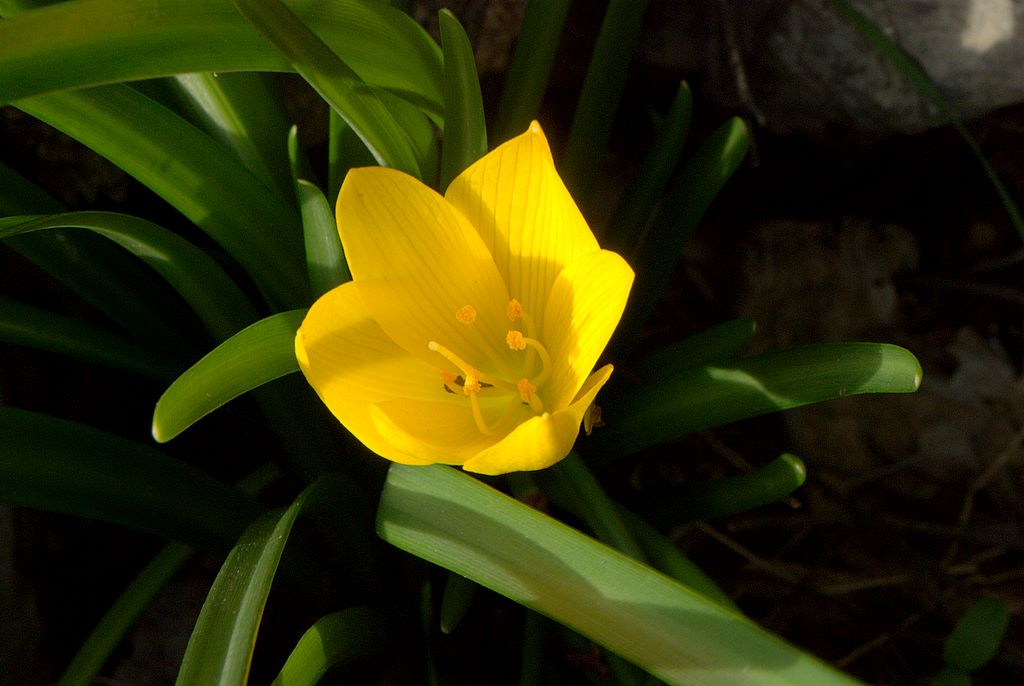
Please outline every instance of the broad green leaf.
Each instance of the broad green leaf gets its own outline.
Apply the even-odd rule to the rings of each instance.
[[[248,527],[223,564],[209,592],[189,641],[176,682],[177,686],[209,685],[230,686],[245,686],[260,621],[270,588],[292,527],[302,508],[307,491],[285,510],[267,513]]]
[[[286,60],[302,75],[361,138],[380,165],[397,168],[422,179],[421,171],[409,138],[371,87],[280,0],[233,0],[240,13],[275,46]]]
[[[392,465],[386,482],[378,514],[378,534],[391,544],[473,580],[571,628],[671,684],[794,686],[851,686],[858,682],[786,643],[733,612],[641,564],[500,493],[465,474],[444,466],[415,467]]]
[[[643,230],[652,217],[659,198],[671,179],[679,162],[688,135],[692,113],[692,94],[685,80],[680,86],[668,112],[647,152],[623,193],[601,241],[603,247],[628,255],[639,239]]]
[[[786,453],[756,470],[741,475],[714,479],[685,485],[674,489],[666,495],[653,494],[646,498],[642,508],[645,517],[657,525],[666,526],[677,525],[685,521],[734,515],[781,500],[803,485],[806,477],[806,468],[802,461],[794,455]]]
[[[271,686],[315,686],[331,669],[363,658],[382,653],[384,646],[384,625],[378,615],[366,607],[353,607],[323,617],[305,632],[289,656],[281,671]]]
[[[144,445],[86,426],[27,411],[0,406],[0,502],[99,519],[201,547],[226,548],[258,513],[258,507],[244,495],[201,471]]]
[[[289,63],[238,14],[229,0],[72,0],[0,22],[0,104],[51,91],[185,73],[239,71],[291,71]],[[404,14],[385,3],[362,0],[334,0],[328,4],[314,0],[292,0],[288,5],[367,83],[386,90],[432,112],[439,119],[443,114],[441,51],[421,27]]]
[[[446,582],[442,598],[439,614],[439,622],[442,633],[449,634],[453,632],[471,607],[479,586],[472,581],[458,574],[449,573]]]
[[[993,598],[981,598],[971,606],[958,622],[944,644],[943,657],[948,664],[970,672],[978,669],[992,658],[1002,640],[1009,621],[1009,607],[1004,600]]]
[[[795,347],[740,359],[686,370],[633,390],[611,395],[602,402],[605,426],[596,431],[586,444],[586,456],[602,459],[629,454],[685,434],[764,414],[840,397],[868,393],[902,393],[916,391],[921,381],[921,367],[914,355],[899,346],[870,343],[823,343]]]
[[[741,318],[725,322],[671,344],[666,345],[640,358],[630,365],[631,372],[648,382],[697,366],[728,360],[741,353],[755,333],[756,325],[752,319]]]
[[[655,219],[649,224],[627,259],[638,275],[630,296],[630,305],[617,332],[617,337],[624,348],[641,336],[644,326],[667,283],[682,251],[708,207],[745,157],[748,144],[748,132],[741,118],[733,118],[717,129],[688,160],[683,169],[671,183]]]
[[[104,239],[79,231],[56,230],[52,232],[10,238],[3,241],[13,250],[62,283],[74,294],[90,304],[135,337],[148,343],[169,340],[176,335],[175,318],[164,293],[160,293],[153,279],[119,249]],[[0,164],[0,216],[59,213],[65,209],[58,201],[5,165]],[[117,282],[110,279],[109,274],[118,274]]]
[[[549,78],[570,4],[569,0],[529,0],[509,67],[507,71],[505,84],[495,121],[493,144],[499,144],[526,130],[532,120],[537,118]]]
[[[442,193],[456,176],[487,152],[487,135],[482,98],[473,49],[463,28],[456,17],[448,9],[442,9],[438,15],[444,60],[445,86],[444,91],[445,111],[444,143],[442,152],[440,188]]]
[[[75,91],[55,93],[18,101],[17,107],[75,138],[119,166],[168,201],[213,238],[250,273],[262,290],[277,304],[297,303],[305,299],[305,280],[302,268],[299,215],[221,146],[179,116],[127,86],[113,85]]]
[[[1012,197],[1009,191],[987,159],[977,141],[942,95],[940,91],[921,65],[895,42],[878,26],[859,10],[845,0],[832,0],[834,6],[852,25],[874,44],[876,48],[902,72],[919,92],[930,100],[954,127],[967,145],[982,168],[996,192],[1019,236],[1024,240],[1024,216]]]
[[[0,219],[0,238],[65,227],[86,229],[115,243],[133,254],[155,270],[183,297],[218,340],[227,338],[256,319],[256,310],[239,288],[207,254],[189,242],[159,226],[133,216],[107,212],[74,212],[38,217],[11,217]]]
[[[193,553],[192,549],[180,543],[172,542],[167,544],[139,574],[111,606],[80,648],[58,681],[57,686],[89,686],[94,683],[98,674],[128,630],[161,589],[168,583],[173,575],[179,570]]]
[[[345,257],[333,211],[322,193],[313,183],[301,179],[296,182],[304,228],[307,266],[313,295],[318,297],[337,286],[352,279]]]
[[[328,170],[328,190],[327,197],[333,207],[336,201],[343,181],[348,172],[351,168],[370,166],[376,163],[364,144],[355,133],[333,109],[329,111]]]
[[[0,339],[8,343],[70,356],[83,361],[102,365],[163,382],[171,380],[183,367],[180,361],[168,359],[162,355],[149,350],[118,334],[82,321],[36,308],[0,296]]]
[[[294,353],[294,336],[305,315],[305,310],[293,310],[262,319],[239,332],[218,346],[176,379],[158,400],[154,413],[152,435],[159,442],[169,441],[204,416],[240,395],[273,380],[299,370]]]
[[[288,158],[286,144],[289,127],[282,94],[272,76],[267,74],[226,72],[217,74],[205,73],[180,74],[169,80],[177,90],[194,123],[233,152],[251,172],[270,188],[275,189],[282,198],[291,198],[292,186],[288,170]]]
[[[612,127],[630,65],[638,43],[648,0],[610,0],[608,4],[576,108],[560,169],[568,185],[578,200],[588,192],[599,174],[605,157]]]

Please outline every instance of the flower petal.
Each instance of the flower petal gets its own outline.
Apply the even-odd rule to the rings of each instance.
[[[577,438],[583,417],[600,389],[609,378],[613,370],[612,365],[606,365],[590,376],[582,387],[578,396],[567,407],[550,414],[537,416],[521,424],[501,441],[477,454],[462,465],[465,470],[490,475],[542,469],[556,463],[568,454]]]
[[[597,241],[555,169],[547,141],[538,123],[533,121],[528,131],[498,147],[469,167],[450,184],[444,197],[461,211],[482,237],[508,287],[508,292],[522,303],[534,321],[542,321],[550,289],[561,270],[576,259],[599,248]]]
[[[623,313],[634,276],[633,271],[621,256],[611,251],[601,250],[581,258],[564,269],[559,275],[552,288],[541,334],[552,359],[552,374],[540,393],[546,406],[557,409],[569,403],[574,397],[603,351]]]
[[[505,373],[513,358],[505,351],[507,290],[488,250],[467,220],[441,196],[412,177],[392,169],[373,167],[350,170],[340,192],[337,207],[339,231],[352,274],[368,311],[395,343],[414,355],[439,367],[450,367],[443,358],[427,349],[428,341],[436,341],[462,356],[469,364],[486,367],[485,359],[502,366],[491,371]],[[474,324],[462,324],[455,313],[468,304],[479,313]]]
[[[315,302],[296,334],[295,349],[300,368],[310,384],[330,410],[352,434],[372,451],[390,460],[407,464],[427,464],[431,462],[406,454],[381,438],[369,414],[369,406],[399,396],[455,403],[454,397],[446,393],[437,369],[411,355],[391,340],[368,313],[354,283],[350,282],[331,290]]]

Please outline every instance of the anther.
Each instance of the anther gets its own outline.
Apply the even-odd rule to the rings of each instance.
[[[471,374],[467,374],[462,387],[463,389],[463,393],[468,396],[477,394],[481,389],[481,383],[475,375]]]
[[[510,321],[517,321],[523,314],[523,308],[521,304],[518,300],[513,298],[509,302],[507,308],[507,315]]]
[[[477,315],[477,312],[473,306],[467,304],[458,309],[455,314],[456,318],[459,322],[467,325],[474,323]]]
[[[509,330],[507,334],[506,341],[510,349],[515,350],[524,350],[527,345],[523,333],[517,330]]]

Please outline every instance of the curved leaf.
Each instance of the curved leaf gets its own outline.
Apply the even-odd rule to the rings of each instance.
[[[174,113],[124,84],[82,90],[54,93],[19,101],[17,107],[75,138],[119,166],[161,196],[204,230],[250,273],[262,290],[278,303],[298,303],[307,291],[302,266],[298,213],[257,178],[242,163],[218,143]]]
[[[750,621],[676,582],[458,471],[445,466],[412,467],[393,464],[387,478],[378,515],[378,534],[391,544],[473,580],[575,630],[671,684],[790,686],[851,686],[857,682],[754,625]]]
[[[444,143],[442,153],[440,187],[442,193],[456,176],[487,152],[487,135],[482,98],[474,53],[466,33],[456,17],[448,9],[442,9],[438,16],[444,58],[445,86],[444,92],[445,112]]]
[[[39,217],[11,217],[0,219],[0,238],[65,227],[87,229],[116,243],[142,260],[167,280],[189,304],[214,336],[219,339],[227,338],[255,319],[256,311],[253,305],[213,259],[194,245],[161,227],[133,216],[107,212],[73,212]]]
[[[379,164],[399,169],[422,179],[418,163],[411,147],[411,141],[384,104],[367,84],[286,5],[278,0],[232,0],[242,16],[264,35],[362,139]]]
[[[751,319],[742,318],[728,321],[692,335],[682,340],[667,345],[641,357],[630,365],[630,370],[646,382],[651,382],[687,369],[730,359],[741,353],[755,333],[757,324]]]
[[[27,411],[0,406],[0,502],[100,519],[202,547],[221,548],[231,544],[259,511],[255,503],[236,490],[193,467],[169,457],[153,448],[86,426]]]
[[[294,353],[295,333],[305,315],[305,310],[293,310],[268,317],[253,324],[239,332],[210,352],[174,381],[159,399],[154,412],[152,435],[159,442],[169,441],[207,414],[240,395],[273,380],[299,370]]]
[[[51,91],[194,72],[252,71],[290,71],[290,66],[238,13],[228,0],[70,0],[0,22],[0,104]],[[441,52],[422,28],[403,13],[383,3],[366,0],[335,0],[327,4],[316,0],[291,0],[288,5],[369,84],[390,91],[443,117]]]
[[[316,686],[327,672],[333,668],[383,651],[384,625],[377,614],[365,607],[353,607],[323,617],[305,632],[290,654],[272,686]]]
[[[967,671],[977,670],[992,658],[1002,640],[1009,621],[1009,608],[1006,602],[1000,599],[986,597],[980,599],[970,607],[958,622],[944,644],[943,656],[947,663]]]
[[[606,426],[595,433],[586,444],[586,455],[597,459],[629,454],[685,434],[771,412],[850,395],[869,393],[900,393],[916,391],[921,381],[921,366],[909,351],[894,345],[867,343],[823,343],[795,347],[713,365],[707,365],[683,371],[649,385],[608,397],[602,404]]]
[[[307,268],[313,295],[318,297],[337,286],[352,279],[345,257],[334,214],[322,192],[313,184],[300,178],[296,183],[302,217],[305,240]]]

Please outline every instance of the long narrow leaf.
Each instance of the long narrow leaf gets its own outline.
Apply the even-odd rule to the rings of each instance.
[[[306,291],[297,211],[272,192],[224,148],[177,115],[127,86],[114,85],[69,92],[54,93],[19,101],[16,106],[87,145],[155,191],[204,230],[248,270],[262,290],[278,304],[301,303]]]
[[[184,73],[238,71],[291,71],[289,63],[241,17],[228,0],[71,0],[0,22],[0,104],[51,91]],[[383,3],[358,0],[335,0],[327,4],[316,0],[291,0],[288,5],[368,83],[400,96],[432,112],[439,119],[443,114],[441,52],[422,28],[403,13]]]
[[[487,150],[487,136],[482,98],[472,45],[457,18],[448,9],[442,9],[438,15],[444,60],[445,82],[445,121],[440,190],[444,190],[458,174],[485,154]]]
[[[384,624],[376,613],[365,607],[353,607],[323,617],[305,632],[289,656],[271,686],[316,686],[324,675],[332,669],[369,656],[383,652]]]
[[[301,510],[305,497],[305,492],[286,510],[267,513],[251,525],[228,555],[208,595],[189,641],[176,682],[177,686],[201,685],[244,686],[247,680],[249,667],[263,609],[282,554],[293,525]]]
[[[65,355],[90,363],[98,364],[163,382],[171,380],[183,367],[180,361],[170,360],[119,335],[85,322],[29,306],[0,296],[0,339],[8,343]]]
[[[638,277],[631,294],[630,305],[619,329],[617,338],[627,347],[640,336],[644,325],[666,285],[682,251],[708,207],[745,157],[748,143],[747,128],[741,119],[733,118],[717,129],[696,151],[670,185],[657,216],[644,233],[627,259],[637,272]]]
[[[586,446],[587,456],[606,458],[629,454],[685,434],[771,412],[850,395],[869,393],[903,393],[916,391],[921,381],[921,366],[909,351],[893,345],[868,343],[824,343],[794,347],[728,362],[686,370],[629,392],[607,398],[603,404],[606,426],[596,432]]]
[[[278,0],[233,0],[236,6],[244,17],[268,39],[294,67],[318,92],[360,137],[380,164],[399,169],[421,178],[421,172],[409,139],[384,104],[367,84],[286,5]]]
[[[741,353],[755,333],[756,325],[752,319],[741,318],[722,323],[700,332],[675,343],[666,345],[640,358],[632,364],[631,371],[645,381],[650,382],[689,368],[730,359]]]
[[[858,682],[780,640],[739,615],[639,563],[486,486],[466,475],[444,466],[418,467],[391,466],[378,513],[378,532],[387,542],[466,577],[572,628],[671,684],[794,686],[852,685]]]
[[[296,183],[302,217],[305,240],[307,266],[313,296],[317,297],[352,278],[345,257],[333,211],[321,191],[313,183],[300,179]]]
[[[299,370],[294,353],[294,336],[305,315],[305,310],[293,310],[268,317],[242,330],[213,350],[180,376],[161,396],[155,408],[152,429],[153,437],[160,442],[169,441],[207,414],[240,395],[273,380]]]
[[[232,150],[248,169],[283,198],[291,197],[291,191],[286,144],[289,125],[283,106],[282,94],[268,74],[227,72],[222,74],[198,73],[176,75],[171,82],[178,90],[193,119],[198,122],[206,133]]]
[[[532,120],[537,118],[549,78],[570,4],[569,0],[530,0],[527,4],[523,21],[506,77],[506,81],[495,122],[493,143],[499,144],[526,130]]]
[[[58,682],[57,686],[90,686],[125,634],[139,615],[171,578],[184,564],[193,553],[192,549],[180,543],[172,542],[167,544],[139,574],[111,606],[73,658]]]
[[[587,193],[600,172],[618,105],[641,32],[643,18],[648,0],[611,0],[608,4],[575,112],[561,167],[562,174],[577,198]]]
[[[202,547],[227,548],[259,511],[255,504],[236,490],[193,467],[173,459],[154,449],[83,425],[8,407],[0,407],[0,502],[100,519]]]
[[[40,217],[12,217],[0,219],[0,238],[66,227],[86,229],[114,242],[142,260],[168,281],[189,304],[217,339],[225,339],[256,319],[256,310],[239,288],[212,258],[189,242],[155,224],[129,215],[105,212],[74,212]]]

